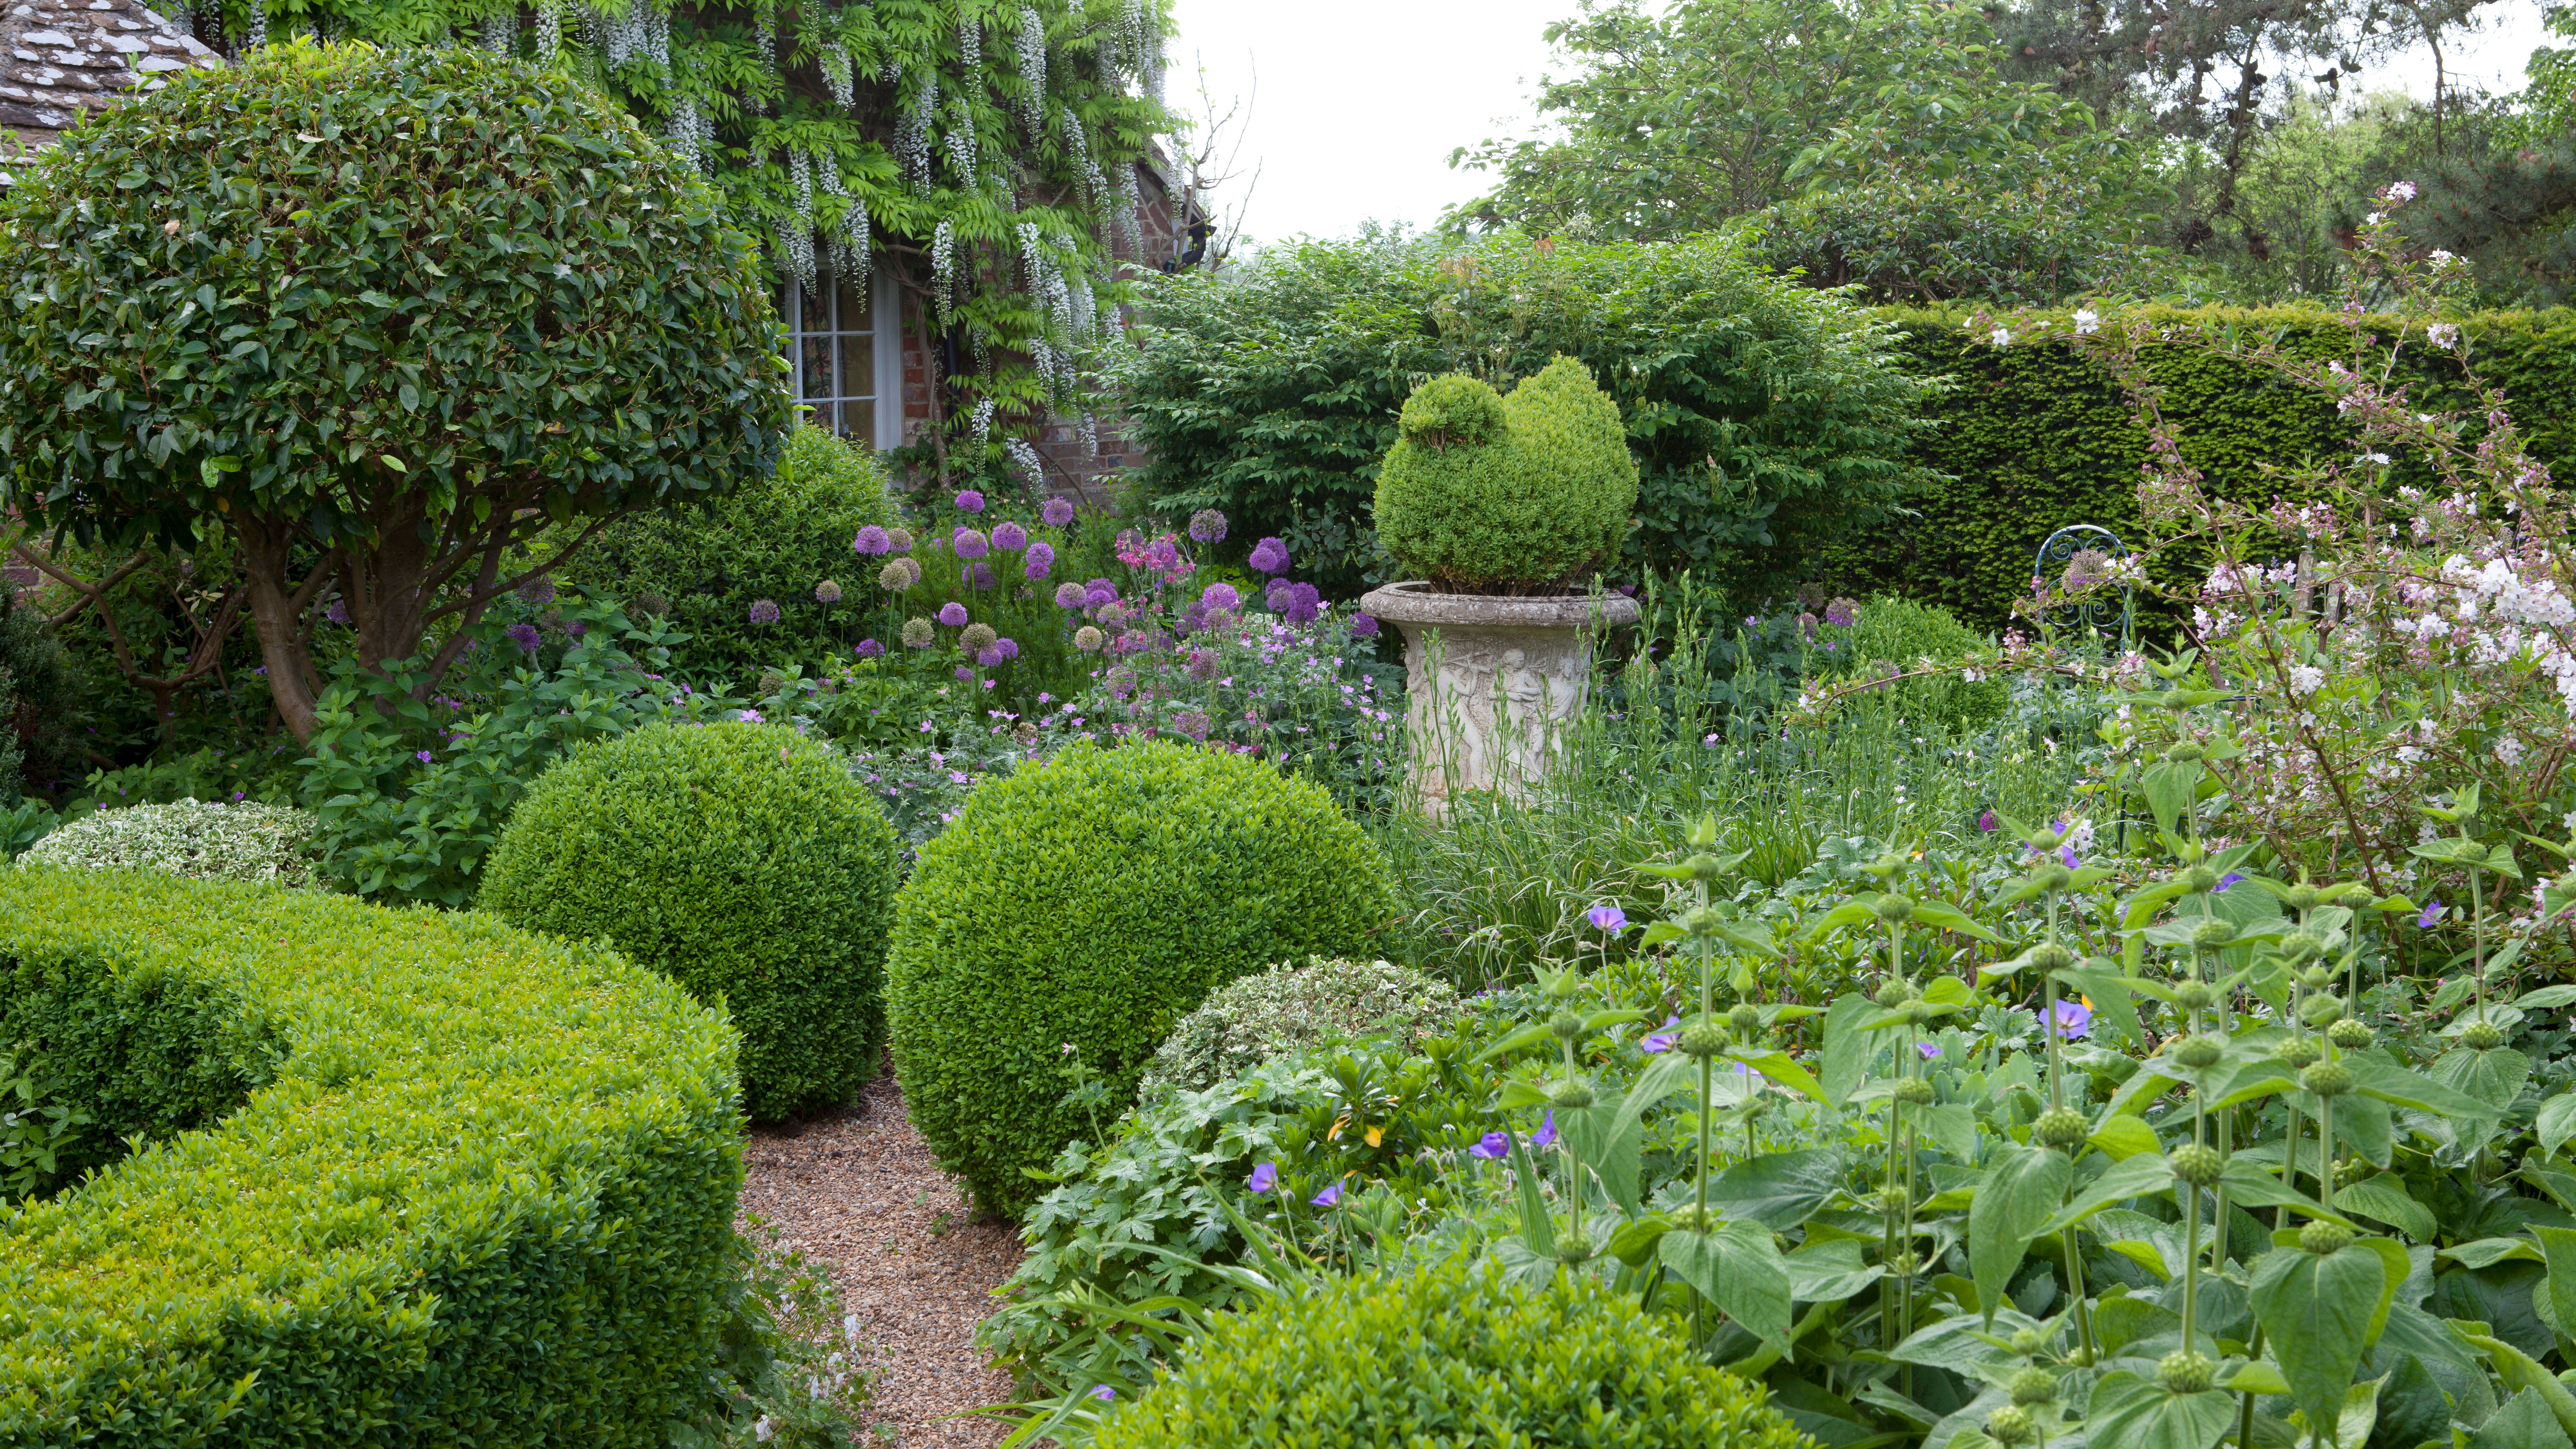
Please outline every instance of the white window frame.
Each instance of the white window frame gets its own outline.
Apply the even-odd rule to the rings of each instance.
[[[872,414],[875,447],[881,450],[901,446],[903,419],[902,347],[899,293],[894,279],[883,268],[871,268],[869,283],[870,320],[874,387]],[[781,290],[781,316],[789,328],[788,356],[799,403],[825,401],[804,396],[803,339],[809,335],[846,335],[848,320],[835,316],[833,334],[809,334],[804,331],[802,285],[791,278]],[[850,400],[837,396],[827,400],[835,403]]]

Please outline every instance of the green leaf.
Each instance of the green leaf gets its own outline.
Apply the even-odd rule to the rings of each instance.
[[[2472,1334],[2463,1335],[2470,1344],[2488,1355],[2498,1379],[2509,1389],[2517,1393],[2527,1390],[2537,1391],[2564,1433],[2576,1438],[2576,1395],[2538,1363],[2517,1348],[2498,1339]]]
[[[1591,1107],[1564,1113],[1560,1126],[1589,1171],[1597,1174],[1610,1197],[1631,1217],[1640,1210],[1639,1183],[1643,1124],[1638,1118],[1623,1115],[1624,1098],[1617,1088],[1604,1087]],[[1625,1132],[1614,1130],[1621,1120],[1628,1124]]]
[[[1838,1302],[1856,1296],[1860,1291],[1886,1274],[1883,1267],[1865,1264],[1864,1244],[1852,1238],[1809,1243],[1785,1258],[1793,1300],[1801,1302]]]
[[[2159,1153],[2142,1153],[2120,1160],[2094,1180],[2073,1201],[2047,1219],[2033,1236],[2043,1236],[2086,1221],[2097,1213],[2129,1198],[2172,1190],[2175,1179],[2168,1161]]]
[[[1840,1189],[1843,1172],[1842,1156],[1832,1149],[1818,1148],[1794,1152],[1769,1154],[1728,1168],[1709,1179],[1709,1198],[1712,1209],[1731,1220],[1750,1220],[1782,1232],[1807,1221]]]
[[[2484,1050],[2461,1048],[2447,1052],[2433,1062],[2424,1075],[2434,1082],[2453,1088],[2485,1105],[2487,1115],[2498,1115],[2509,1109],[2531,1073],[2531,1061],[2518,1051],[2500,1047]]]
[[[1519,1134],[1512,1136],[1510,1159],[1516,1182],[1516,1196],[1521,1222],[1523,1239],[1534,1252],[1542,1256],[1552,1255],[1555,1250],[1554,1230],[1534,1166]]]
[[[2370,1324],[2386,1283],[2385,1265],[2376,1253],[2349,1244],[2332,1255],[2319,1255],[2291,1247],[2278,1248],[2256,1261],[2251,1302],[2296,1403],[2312,1424],[2334,1422],[2367,1346]]]
[[[2088,1144],[2116,1161],[2124,1161],[2144,1153],[2161,1153],[2161,1143],[2154,1130],[2138,1116],[2122,1113],[2106,1117],[2087,1140]]]
[[[1955,906],[1939,900],[1927,900],[1916,902],[1913,920],[1917,923],[1949,931],[1989,943],[2001,944],[2002,938]]]
[[[1805,1068],[1785,1053],[1777,1050],[1759,1050],[1731,1045],[1727,1053],[1731,1059],[1742,1062],[1777,1084],[1799,1091],[1818,1101],[1826,1100],[1823,1088]]]
[[[2376,1425],[2379,1393],[2389,1376],[2384,1375],[2376,1379],[2354,1384],[2347,1388],[2335,1422],[2331,1438],[2334,1449],[2364,1449]],[[2295,1419],[2303,1427],[2311,1427],[2302,1410]]]
[[[1657,1247],[1660,1260],[1679,1277],[1760,1340],[1787,1356],[1791,1312],[1790,1277],[1770,1230],[1754,1222],[1730,1222],[1714,1234],[1678,1229],[1663,1234]]]
[[[2337,1209],[2389,1224],[2419,1243],[2431,1243],[2437,1232],[2437,1224],[2431,1212],[2397,1186],[2403,1179],[2375,1178],[2339,1188],[2336,1193]]]
[[[1663,1236],[1674,1228],[1670,1219],[1660,1214],[1651,1214],[1622,1225],[1612,1236],[1608,1252],[1632,1268],[1640,1268],[1656,1257],[1658,1244]]]
[[[2438,1250],[2437,1256],[2453,1260],[2470,1269],[2481,1269],[2503,1261],[2522,1260],[2546,1263],[2546,1257],[2530,1240],[2518,1237],[2492,1237],[2473,1241]]]
[[[2089,1402],[2086,1423],[2088,1449],[2210,1449],[2235,1422],[2237,1401],[2233,1395],[2214,1389],[2187,1395],[2169,1393],[2161,1385],[2124,1370],[2114,1370],[2097,1381]]]
[[[2531,1230],[2540,1241],[2548,1271],[2542,1289],[2559,1325],[2576,1324],[2576,1229],[2536,1225]]]
[[[1969,1209],[1969,1252],[1972,1274],[1981,1303],[1998,1306],[2031,1240],[2062,1204],[2074,1170],[2070,1158],[2045,1147],[2003,1144],[1994,1149]]]
[[[2509,1396],[2467,1440],[2467,1449],[2571,1449],[2570,1431],[2561,1426],[2539,1390],[2527,1387]]]

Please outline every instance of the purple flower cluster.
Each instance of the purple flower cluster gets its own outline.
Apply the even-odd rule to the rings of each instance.
[[[876,638],[868,638],[860,641],[855,651],[858,658],[872,658],[881,656],[885,651],[884,645]]]
[[[1023,570],[1024,577],[1031,581],[1042,581],[1049,576],[1055,559],[1055,551],[1049,543],[1042,541],[1029,542],[1026,549]]]
[[[1191,516],[1188,525],[1188,534],[1196,542],[1212,545],[1220,542],[1226,537],[1228,526],[1225,516],[1218,510],[1212,508],[1199,510]]]
[[[942,606],[937,615],[937,621],[942,625],[950,627],[964,627],[969,621],[968,612],[962,603],[951,601]]]
[[[858,530],[852,542],[854,553],[864,556],[885,554],[891,551],[892,543],[887,530],[880,526],[871,524]]]
[[[986,506],[986,500],[979,491],[968,489],[955,494],[955,505],[960,511],[971,514],[980,514]]]
[[[532,624],[522,622],[510,626],[504,631],[507,637],[526,653],[533,654],[537,651],[542,641],[538,629]]]
[[[1263,537],[1254,547],[1247,562],[1254,571],[1266,574],[1284,574],[1290,566],[1289,550],[1278,537]]]
[[[781,608],[774,600],[760,599],[755,601],[749,606],[748,617],[749,622],[756,625],[774,624],[781,620]]]
[[[1201,607],[1210,613],[1230,612],[1240,607],[1240,595],[1234,587],[1218,581],[1207,586],[1199,600]]]
[[[1322,604],[1319,590],[1313,584],[1290,581],[1284,578],[1272,578],[1265,589],[1265,603],[1292,625],[1310,623],[1320,616]]]
[[[951,542],[953,550],[960,559],[971,560],[983,558],[988,552],[990,546],[986,536],[978,530],[961,526],[954,531]]]
[[[1027,546],[1027,534],[1023,526],[1016,522],[1006,521],[994,525],[991,535],[991,540],[994,547],[1007,551],[1018,551]]]
[[[1042,506],[1040,512],[1041,519],[1047,526],[1061,528],[1070,524],[1075,516],[1075,508],[1069,501],[1059,498],[1049,498]]]
[[[1349,620],[1349,632],[1354,638],[1373,639],[1380,635],[1380,623],[1375,617],[1365,613],[1354,613]]]

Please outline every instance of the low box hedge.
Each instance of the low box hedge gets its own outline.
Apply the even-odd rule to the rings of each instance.
[[[0,1037],[34,1044],[107,1140],[141,1137],[131,1152],[75,1186],[0,1214],[0,1442],[12,1445],[660,1445],[706,1375],[723,1319],[727,1237],[741,1179],[734,1034],[676,984],[605,949],[527,935],[482,915],[382,909],[337,896],[158,875],[40,868],[0,873]]]

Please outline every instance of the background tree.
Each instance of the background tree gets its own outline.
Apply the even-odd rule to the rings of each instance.
[[[10,301],[0,343],[0,501],[38,526],[117,548],[154,540],[177,549],[229,534],[280,718],[300,742],[314,727],[313,626],[328,611],[347,617],[360,663],[377,669],[409,659],[441,627],[422,690],[452,662],[484,606],[524,578],[502,576],[511,547],[555,522],[607,518],[767,476],[792,418],[774,315],[749,241],[724,223],[704,185],[618,111],[569,77],[470,52],[273,47],[224,72],[196,72],[76,133],[0,201],[0,266]]]

